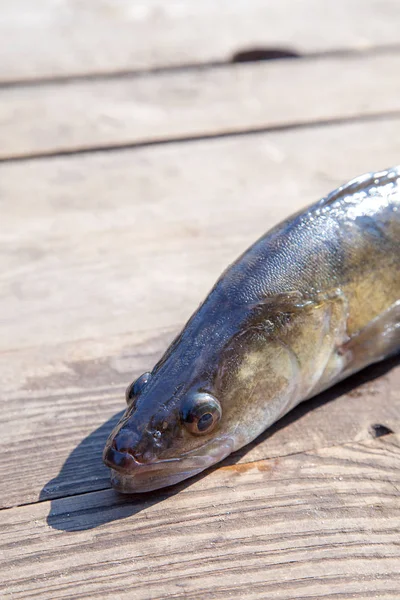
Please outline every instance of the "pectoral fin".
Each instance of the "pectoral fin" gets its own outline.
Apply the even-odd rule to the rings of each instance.
[[[342,380],[359,371],[370,364],[374,363],[400,352],[400,300],[392,305],[389,309],[374,319],[365,327],[342,344],[337,344],[336,348],[332,354],[318,383],[307,397],[310,398]]]
[[[347,354],[349,362],[348,367],[344,375],[346,377],[368,365],[400,352],[400,299],[383,313],[374,319],[364,328],[344,345],[342,349],[343,354]]]

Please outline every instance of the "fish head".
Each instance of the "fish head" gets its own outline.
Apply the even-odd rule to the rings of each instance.
[[[146,373],[128,387],[126,393],[128,408],[108,439],[103,455],[104,463],[112,469],[111,479],[113,487],[119,491],[127,493],[145,492],[172,485],[196,474],[229,455],[233,448],[233,440],[221,429],[222,405],[206,384],[187,385],[187,381],[172,382],[164,371],[161,375]]]
[[[145,492],[172,485],[196,474],[225,458],[233,451],[251,441],[280,416],[292,386],[296,367],[288,350],[269,336],[268,330],[245,326],[242,330],[229,330],[229,335],[224,336],[223,343],[218,345],[218,335],[204,343],[204,338],[188,336],[191,343],[180,342],[167,351],[166,356],[150,373],[145,373],[129,386],[126,393],[128,408],[107,441],[103,457],[105,464],[112,469],[112,484],[119,491],[127,493]],[[219,325],[219,332],[225,329]]]

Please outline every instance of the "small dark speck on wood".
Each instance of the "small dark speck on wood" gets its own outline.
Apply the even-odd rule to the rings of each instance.
[[[254,62],[263,61],[292,58],[300,58],[302,55],[291,49],[281,48],[255,47],[253,48],[244,49],[237,52],[232,56],[231,61],[233,63]]]
[[[373,438],[377,438],[394,433],[390,428],[384,425],[380,424],[375,424],[371,425],[369,430],[371,435]]]

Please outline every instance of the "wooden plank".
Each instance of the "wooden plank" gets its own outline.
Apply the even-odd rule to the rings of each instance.
[[[104,356],[104,352],[110,352],[109,339],[103,342],[103,356],[95,360],[87,357],[91,355],[90,343],[70,345],[66,348],[33,349],[26,353],[27,362],[38,353],[44,364],[39,378],[30,380],[26,387],[11,396],[3,395],[0,450],[1,458],[1,472],[0,507],[12,506],[71,495],[110,487],[109,471],[102,463],[101,455],[107,438],[125,408],[124,390],[129,381],[153,365],[170,336],[165,335],[133,343],[112,355]],[[253,443],[229,457],[224,464],[245,463],[372,437],[375,433],[373,426],[378,425],[391,431],[400,431],[400,361],[392,360],[372,367],[313,400],[298,407]],[[62,372],[53,372],[44,376],[54,364],[54,354],[62,350],[65,356]],[[10,357],[6,354],[11,368],[18,372]]]
[[[317,0],[303,0],[297,3],[286,0],[225,0],[216,2],[141,0],[103,0],[99,2],[65,0],[61,2],[38,0],[33,4],[28,0],[8,1],[2,0],[0,27],[0,81],[5,81],[145,69],[228,60],[239,51],[255,48],[290,48],[302,54],[319,51],[372,47],[378,45],[398,44],[399,3],[395,0],[385,0],[384,4],[377,0],[339,0],[321,3]]]
[[[392,75],[400,70],[400,54],[380,54],[376,56],[354,56],[346,59],[334,58],[234,65],[222,68],[159,74],[145,77],[125,78],[35,87],[7,88],[0,91],[0,158],[50,152],[59,152],[166,140],[179,137],[214,135],[227,132],[275,127],[340,118],[344,119],[386,112],[400,111],[400,79]]]
[[[148,599],[167,598],[216,599],[227,598],[256,599],[271,597],[282,600],[378,598],[397,599],[400,594],[399,560],[400,506],[400,439],[394,435],[363,443],[356,443],[245,465],[230,465],[173,492],[163,492],[135,498],[120,498],[110,490],[51,502],[12,509],[0,512],[1,534],[0,588],[3,598],[10,599],[123,598]]]
[[[2,326],[0,352],[45,344],[52,345],[87,338],[104,339],[109,336],[174,327],[186,320],[222,271],[239,253],[276,222],[320,197],[341,183],[364,171],[377,170],[396,163],[400,154],[400,119],[227,138],[186,144],[174,144],[135,150],[0,165],[2,229],[0,233],[0,283]],[[21,373],[21,385],[26,374]]]
[[[0,286],[2,329],[0,361],[2,422],[0,435],[2,463],[2,506],[36,501],[45,486],[42,497],[56,496],[108,486],[108,474],[99,461],[101,449],[112,423],[104,423],[123,408],[123,388],[134,375],[150,367],[229,261],[273,223],[356,174],[395,163],[400,152],[400,119],[373,123],[319,128],[185,144],[175,144],[132,151],[10,164],[1,166],[3,228],[1,233]],[[302,418],[281,429],[242,458],[246,461],[367,437],[370,426],[377,422],[399,431],[399,369],[364,388],[360,397],[352,393],[304,415],[305,408],[295,413]]]

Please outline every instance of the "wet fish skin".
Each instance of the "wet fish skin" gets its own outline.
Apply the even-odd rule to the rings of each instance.
[[[386,171],[364,175],[339,188],[325,198],[277,225],[251,247],[223,273],[206,299],[152,370],[128,389],[128,409],[109,438],[104,451],[104,461],[112,470],[112,484],[121,492],[144,492],[174,484],[203,470],[254,439],[293,407],[351,374],[400,350],[400,166]]]

